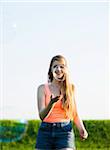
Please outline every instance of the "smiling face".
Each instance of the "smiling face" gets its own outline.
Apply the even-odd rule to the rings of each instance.
[[[67,67],[67,62],[65,58],[66,57],[64,57],[61,55],[57,55],[55,56],[51,59],[51,60],[48,72],[48,82],[52,82],[53,80],[54,79],[58,81],[64,81],[66,78],[67,74],[68,70],[67,72],[68,68]]]
[[[65,75],[67,71],[67,69],[66,64],[64,59],[59,60],[61,61],[57,61],[55,60],[52,65],[51,70],[52,73],[54,78],[56,79],[54,80],[60,81],[64,81],[65,79]]]

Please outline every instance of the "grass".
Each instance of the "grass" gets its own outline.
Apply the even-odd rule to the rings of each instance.
[[[86,148],[88,149],[83,148],[79,148],[76,150],[110,150],[110,148]]]
[[[2,148],[0,144],[0,150],[36,150],[34,149],[34,146],[31,145],[22,145],[21,143],[20,145],[17,145],[17,147],[15,146],[12,147],[11,145],[10,147],[8,145],[2,145]],[[110,148],[77,148],[76,150],[110,150]],[[1,144],[1,143],[0,143]]]
[[[8,148],[4,147],[0,150],[34,150],[34,148],[28,148],[30,147],[22,148],[18,148],[12,147],[14,148]],[[84,148],[77,148],[77,150],[110,150],[110,148],[100,148],[102,149],[94,148],[90,148],[84,149],[86,148],[82,149]]]
[[[110,120],[85,120],[84,123],[88,131],[89,135],[88,140],[82,141],[80,139],[78,131],[74,125],[73,124],[75,136],[75,140],[77,148],[77,150],[110,150],[110,130]],[[34,146],[35,146],[37,132],[40,124],[40,121],[38,120],[30,120],[29,122],[28,120],[28,125],[27,129],[25,133],[25,136],[23,136],[22,140],[20,140],[16,142],[7,143],[3,143],[2,147],[2,149],[0,144],[0,150],[35,150]],[[0,121],[0,124],[1,126],[10,127],[17,125],[15,124],[17,123],[12,120],[3,120],[5,121]],[[9,132],[9,128],[8,129],[6,133],[6,134],[2,132],[4,137],[7,139],[10,137],[13,137],[13,135],[17,135],[12,133],[17,130],[11,130],[11,132]],[[17,134],[18,135],[19,131]],[[109,148],[106,148],[107,147]]]
[[[4,148],[0,150],[35,150],[31,148],[29,148],[29,147],[25,149],[26,148],[16,148],[12,147],[14,148]],[[103,148],[99,149],[95,148],[88,148],[87,149],[83,148],[85,149],[81,148],[82,149],[78,148],[77,150],[110,150],[110,148]]]

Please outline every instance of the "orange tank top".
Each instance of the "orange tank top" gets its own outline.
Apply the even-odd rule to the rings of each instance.
[[[62,107],[62,103],[60,99],[59,101],[57,101],[48,114],[44,119],[43,122],[52,122],[50,123],[55,122],[63,122],[71,120],[70,119],[66,114],[64,109]],[[47,84],[45,84],[45,106],[47,106],[48,105],[50,101],[50,97],[52,94],[49,88],[49,85]]]

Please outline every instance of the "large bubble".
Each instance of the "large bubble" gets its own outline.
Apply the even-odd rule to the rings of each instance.
[[[27,126],[28,122],[25,120],[18,120],[16,121],[12,121],[11,123],[11,121],[7,123],[8,122],[0,122],[0,142],[6,142],[4,143],[11,142],[17,141],[22,139],[22,138],[26,132],[27,128],[28,124]]]

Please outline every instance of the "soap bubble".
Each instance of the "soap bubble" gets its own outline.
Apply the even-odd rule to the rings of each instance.
[[[22,120],[13,121],[9,121],[8,123],[4,121],[2,122],[1,120],[0,125],[0,142],[6,142],[4,143],[12,142],[16,141],[21,140],[26,132],[28,124],[28,121],[22,119]]]

